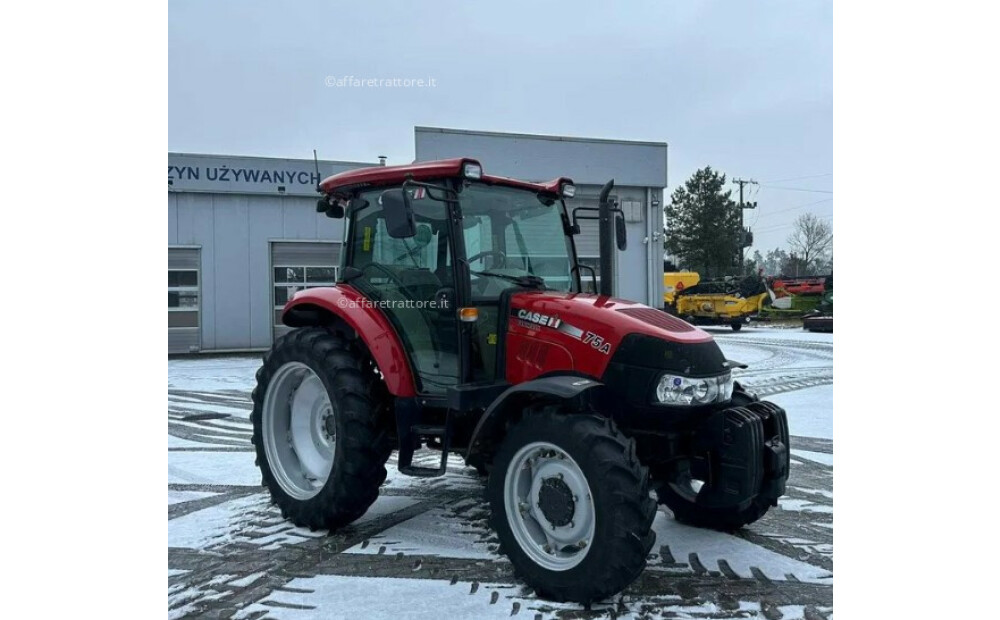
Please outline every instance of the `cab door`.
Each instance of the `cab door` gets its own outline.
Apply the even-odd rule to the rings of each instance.
[[[449,239],[447,211],[443,203],[411,195],[418,234],[411,238],[401,239],[389,236],[379,197],[384,188],[359,194],[367,205],[351,213],[344,266],[356,269],[348,283],[358,289],[390,320],[405,349],[418,382],[417,391],[422,394],[440,396],[459,381],[458,323],[454,300],[454,278]]]

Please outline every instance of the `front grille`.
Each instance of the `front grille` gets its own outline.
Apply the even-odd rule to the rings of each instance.
[[[693,327],[684,321],[674,316],[662,311],[651,308],[625,308],[617,311],[649,324],[673,332],[682,332],[693,331]]]

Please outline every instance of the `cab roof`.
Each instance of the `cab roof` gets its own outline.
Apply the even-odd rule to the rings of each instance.
[[[477,160],[470,158],[454,158],[393,166],[375,166],[342,172],[328,177],[321,182],[320,189],[326,194],[344,193],[364,187],[390,186],[402,184],[408,178],[417,181],[423,181],[460,176],[466,163],[480,164]],[[501,185],[561,195],[561,184],[572,184],[572,179],[561,177],[542,183],[537,183],[486,174],[484,170],[479,181],[489,184]]]

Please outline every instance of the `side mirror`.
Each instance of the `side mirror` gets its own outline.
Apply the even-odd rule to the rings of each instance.
[[[346,211],[337,201],[331,202],[329,198],[325,197],[318,200],[316,210],[321,213],[325,213],[326,216],[331,218],[340,219],[344,217]]]
[[[626,250],[627,244],[627,232],[625,226],[625,220],[621,212],[615,214],[615,226],[616,244],[619,251],[622,251]]]
[[[381,193],[379,201],[382,206],[388,233],[392,238],[411,238],[417,233],[413,213],[408,194],[402,189],[390,189]]]

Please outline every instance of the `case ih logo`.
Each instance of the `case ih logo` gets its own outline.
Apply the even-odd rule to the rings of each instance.
[[[610,353],[611,345],[602,337],[592,332],[586,331],[565,322],[555,316],[551,316],[523,309],[512,309],[511,313],[523,326],[535,330],[540,329],[535,325],[556,330],[589,345],[601,353],[606,355]]]
[[[523,309],[516,310],[516,317],[521,320],[527,321],[532,323],[557,329],[561,323],[561,320],[554,316],[550,316],[530,311]]]

